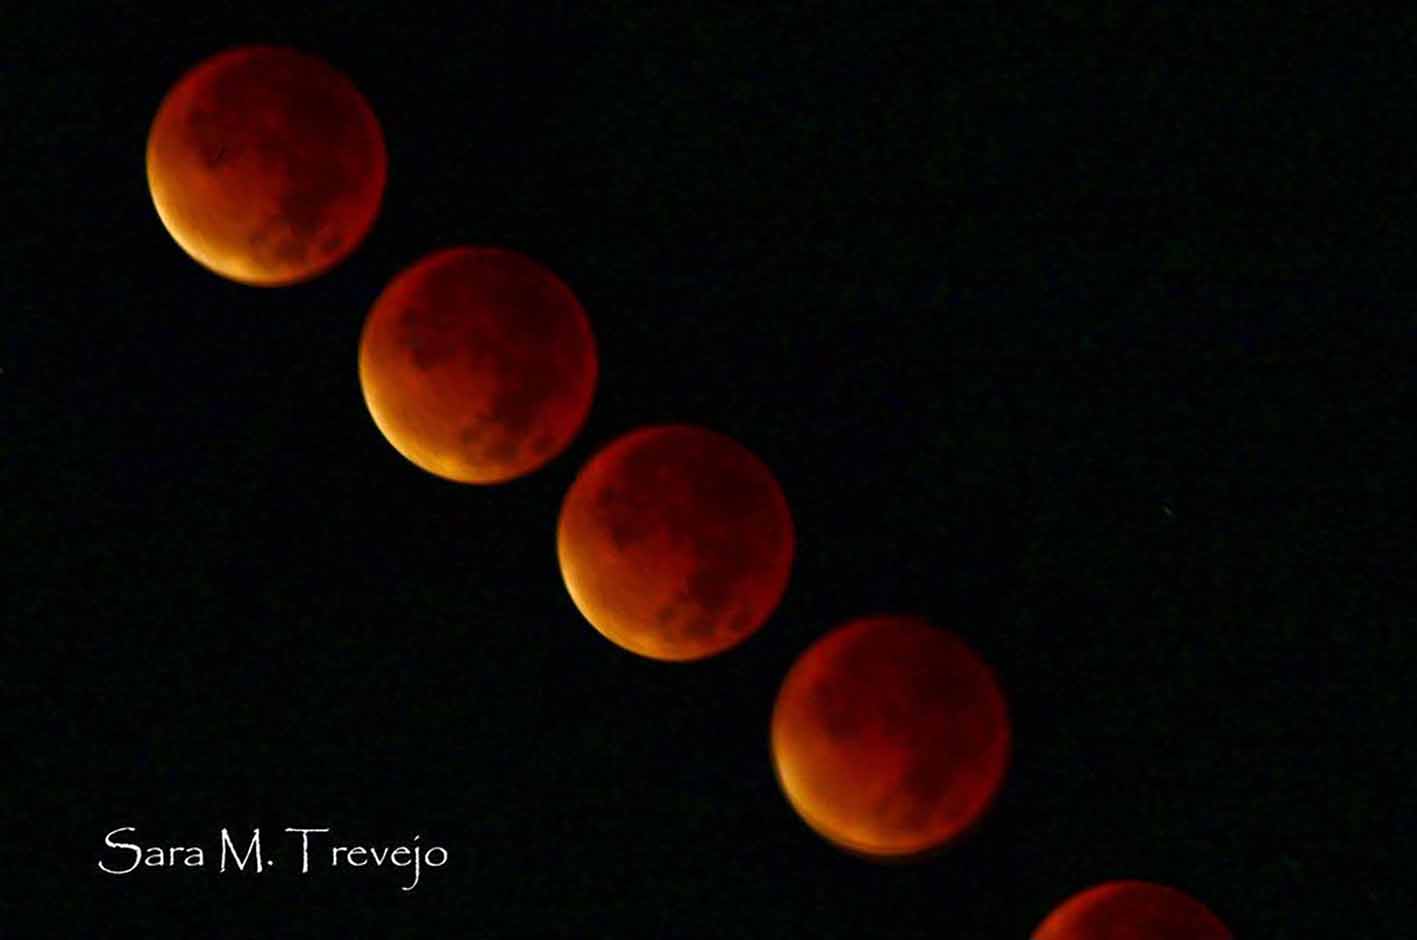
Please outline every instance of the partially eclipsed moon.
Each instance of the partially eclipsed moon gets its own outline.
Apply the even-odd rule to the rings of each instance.
[[[1171,887],[1139,881],[1119,881],[1101,884],[1074,895],[1051,913],[1033,933],[1033,940],[1232,940],[1228,928],[1201,902]]]
[[[459,482],[485,484],[504,482],[533,471],[561,452],[578,432],[589,411],[598,371],[594,340],[585,313],[572,291],[549,270],[525,255],[507,249],[463,247],[433,253],[396,276],[377,299],[365,323],[359,349],[359,376],[368,408],[381,433],[404,457],[428,472]]]
[[[770,739],[775,770],[788,801],[811,828],[840,848],[869,857],[912,857],[937,848],[960,836],[982,816],[1001,786],[1008,761],[1011,737],[1004,699],[991,670],[959,637],[912,616],[873,616],[850,621],[816,642],[794,664],[781,686],[772,717]]]
[[[370,107],[348,78],[318,58],[280,47],[248,46],[221,53],[199,64],[179,80],[162,102],[149,132],[146,161],[149,186],[158,214],[172,237],[195,260],[223,277],[251,285],[276,286],[303,281],[324,272],[348,256],[366,235],[378,212],[386,179],[386,151],[381,129]]]
[[[566,494],[559,520],[557,549],[563,577],[576,607],[601,634],[627,650],[659,660],[693,660],[713,655],[738,644],[761,627],[781,599],[787,584],[794,550],[793,526],[788,504],[773,474],[756,456],[730,437],[695,426],[674,425],[643,428],[617,439],[588,462]]]

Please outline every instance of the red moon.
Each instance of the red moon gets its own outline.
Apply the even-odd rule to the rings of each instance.
[[[1174,888],[1140,881],[1116,881],[1095,886],[1073,896],[1051,913],[1034,932],[1032,940],[1232,940],[1228,928],[1202,903]]]
[[[827,840],[848,851],[871,858],[909,858],[937,849],[962,834],[984,814],[1002,784],[1009,758],[1011,735],[1004,698],[991,670],[960,638],[917,617],[886,615],[854,619],[818,640],[793,665],[781,686],[771,720],[771,748],[776,775],[789,802],[808,825]]]
[[[393,447],[418,467],[452,481],[479,484],[499,483],[527,474],[551,460],[569,444],[587,418],[598,373],[595,344],[586,315],[572,291],[551,272],[528,256],[502,248],[458,247],[433,253],[397,275],[378,297],[364,325],[359,351],[359,375],[366,403],[377,427]]]
[[[320,59],[280,47],[248,46],[221,53],[199,64],[179,80],[162,101],[148,136],[146,161],[149,186],[159,217],[178,245],[200,264],[231,280],[255,286],[281,286],[314,278],[346,258],[364,238],[378,213],[386,180],[387,157],[381,128],[368,104],[348,78]]]
[[[558,523],[558,556],[564,580],[576,607],[602,635],[629,651],[657,660],[685,661],[709,657],[737,645],[759,629],[779,603],[788,582],[794,550],[794,530],[788,503],[772,472],[755,455],[729,436],[695,426],[669,425],[638,429],[617,439],[587,462],[566,494]]]

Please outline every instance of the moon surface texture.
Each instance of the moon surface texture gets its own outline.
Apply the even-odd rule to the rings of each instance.
[[[148,135],[146,161],[149,186],[158,214],[171,236],[191,257],[214,272],[235,281],[256,286],[288,285],[315,277],[345,259],[363,239],[377,217],[386,181],[387,158],[382,129],[368,104],[348,78],[318,58],[282,47],[245,46],[213,56],[184,75],[163,99]]]
[[[359,348],[359,375],[366,403],[377,427],[396,450],[421,469],[459,483],[498,484],[528,474],[558,455],[578,433],[589,412],[598,373],[597,353],[589,322],[576,296],[558,277],[535,260],[507,248],[459,247],[434,252],[397,275],[379,296],[366,319]]]
[[[679,661],[702,659],[737,645],[759,629],[779,603],[788,582],[794,551],[794,528],[787,500],[766,464],[735,440],[717,432],[689,425],[664,425],[637,429],[613,441],[586,464],[566,494],[559,519],[557,543],[561,572],[576,607],[601,634],[625,649],[652,659]]]
[[[789,803],[813,830],[842,849],[868,858],[901,859],[919,856],[945,845],[966,831],[984,814],[1002,784],[1009,759],[1011,736],[1005,700],[990,668],[959,637],[912,616],[886,615],[855,619],[833,630],[809,647],[790,669],[780,689],[771,720],[770,740],[775,771]]]
[[[1231,940],[1232,935],[1226,926],[1201,902],[1174,888],[1140,881],[1117,881],[1094,886],[1073,896],[1051,913],[1033,933],[1033,940]]]

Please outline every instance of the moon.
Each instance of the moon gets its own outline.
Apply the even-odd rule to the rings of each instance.
[[[565,495],[558,523],[557,550],[564,581],[575,605],[597,631],[626,650],[656,660],[685,661],[710,657],[737,645],[759,629],[779,603],[787,585],[794,552],[794,528],[787,500],[770,469],[754,454],[728,435],[691,425],[662,425],[637,429],[613,441],[586,463]]]
[[[210,57],[185,74],[162,100],[147,139],[146,163],[149,187],[159,218],[178,245],[201,265],[233,281],[256,286],[282,286],[314,278],[346,258],[366,236],[378,213],[386,181],[387,159],[382,130],[371,108],[349,79],[322,60],[285,47],[244,46]]]
[[[501,483],[530,473],[558,455],[578,433],[588,414],[597,379],[598,361],[590,324],[576,296],[553,272],[524,254],[505,248],[460,246],[435,252],[399,273],[380,294],[365,321],[359,348],[359,377],[367,407],[378,429],[393,447],[416,466],[450,481],[478,484]]]
[[[1051,913],[1033,933],[1033,940],[1231,940],[1232,936],[1227,927],[1201,902],[1174,888],[1141,881],[1116,881],[1098,885],[1074,895]]]
[[[991,670],[959,637],[914,616],[884,615],[854,619],[826,634],[803,653],[785,676],[771,717],[770,741],[775,773],[789,803],[813,831],[850,853],[873,859],[904,859],[923,855],[957,838],[981,818],[1002,784],[1009,759],[1011,735],[1005,700]]]

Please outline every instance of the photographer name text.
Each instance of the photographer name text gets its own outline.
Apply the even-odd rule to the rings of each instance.
[[[403,869],[409,881],[400,890],[411,891],[420,883],[424,869],[436,869],[448,864],[448,851],[440,845],[421,845],[421,836],[415,835],[407,845],[349,845],[332,837],[330,828],[285,828],[278,838],[264,842],[261,828],[235,835],[224,826],[207,848],[200,845],[145,845],[139,838],[135,826],[122,826],[107,833],[97,868],[108,875],[122,876],[146,870],[215,867],[219,873],[234,872],[260,874],[281,867],[306,875],[318,868],[331,869],[385,868]]]

